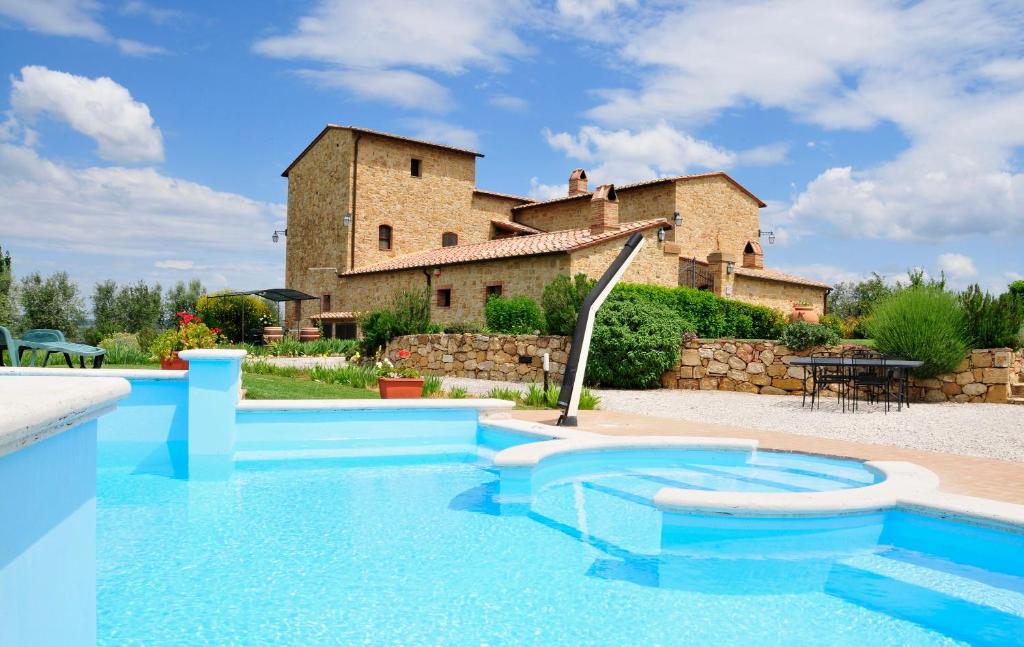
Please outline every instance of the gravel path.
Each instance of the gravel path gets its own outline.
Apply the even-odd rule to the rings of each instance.
[[[792,433],[804,435],[1024,462],[1024,406],[991,404],[916,404],[899,412],[893,410],[886,414],[881,405],[862,404],[856,413],[841,413],[835,400],[826,400],[820,410],[811,411],[801,407],[801,398],[792,396],[774,396],[715,391],[659,390],[641,391],[615,390],[594,390],[602,399],[600,408],[614,411]],[[495,386],[506,386],[523,390],[527,385],[460,378],[445,378],[445,386],[461,386],[473,394],[484,394]]]
[[[320,356],[300,356],[298,357],[253,357],[251,361],[264,361],[273,365],[281,367],[307,368],[311,368],[315,366],[321,366],[327,368],[339,368],[349,365],[345,357],[335,356],[322,357]]]

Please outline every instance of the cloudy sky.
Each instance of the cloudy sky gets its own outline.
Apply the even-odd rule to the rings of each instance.
[[[1021,2],[926,1],[644,2],[637,0],[438,0],[416,3],[397,0],[227,3],[96,0],[0,0],[0,245],[14,253],[16,274],[67,269],[88,293],[95,281],[144,279],[165,284],[198,276],[210,287],[259,288],[283,283],[283,245],[271,243],[270,232],[285,225],[286,182],[279,173],[326,123],[348,123],[476,148],[488,156],[478,163],[478,186],[541,197],[564,193],[569,170],[584,165],[594,182],[622,182],[723,168],[768,203],[761,222],[778,236],[766,255],[770,265],[828,281],[854,280],[875,270],[893,278],[916,266],[959,285],[976,281],[993,290],[1024,276],[1024,6]]]

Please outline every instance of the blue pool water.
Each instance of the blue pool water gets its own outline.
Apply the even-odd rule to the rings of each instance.
[[[489,462],[495,451],[528,439],[484,429],[472,436],[419,442],[403,428],[375,444],[354,436],[350,453],[343,438],[328,433],[305,452],[283,447],[269,425],[242,439],[247,445],[230,481],[188,481],[176,449],[100,445],[97,495],[98,636],[103,645],[282,644],[535,645],[885,645],[1024,644],[1024,536],[899,513],[780,525],[786,521],[683,518],[668,527],[648,501],[653,489],[664,485],[768,491],[831,489],[873,483],[878,476],[856,463],[760,452],[744,466],[718,455],[685,462],[683,453],[661,464],[640,461],[608,470],[562,471],[535,495],[532,505],[497,504],[498,475]]]

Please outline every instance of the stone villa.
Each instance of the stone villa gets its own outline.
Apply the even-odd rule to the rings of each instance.
[[[789,311],[794,303],[806,301],[822,312],[828,285],[764,267],[759,210],[766,204],[724,172],[676,176],[625,185],[605,185],[590,191],[584,169],[571,171],[567,196],[542,201],[480,189],[474,181],[478,152],[355,127],[328,125],[282,173],[288,180],[286,286],[320,297],[320,301],[292,302],[286,314],[289,327],[322,322],[326,336],[347,337],[356,335],[355,315],[378,306],[394,292],[429,286],[433,297],[433,319],[440,322],[482,322],[485,302],[492,295],[526,295],[539,301],[544,286],[559,274],[600,276],[632,232],[642,232],[646,240],[641,254],[623,277],[625,281],[666,286],[689,285],[721,295]]]

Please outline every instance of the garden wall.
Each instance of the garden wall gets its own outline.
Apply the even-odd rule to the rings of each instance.
[[[663,376],[662,383],[667,388],[735,391],[778,395],[802,393],[803,367],[789,365],[793,359],[810,355],[814,351],[842,351],[841,347],[818,348],[795,352],[775,341],[697,340],[683,344],[679,366]],[[1021,353],[1005,348],[976,350],[963,360],[954,372],[929,379],[913,379],[911,399],[933,402],[1007,402],[1011,390],[1010,385],[1017,382],[1024,360]]]
[[[386,348],[386,356],[397,365],[414,367],[422,373],[429,374],[517,382],[543,382],[542,358],[546,351],[550,356],[550,373],[552,381],[561,381],[571,338],[559,336],[527,335],[501,335],[493,336],[468,333],[464,334],[428,334],[399,337],[391,341]],[[411,357],[399,359],[399,350],[409,350]]]
[[[397,365],[410,366],[426,374],[529,383],[543,381],[542,356],[547,351],[550,355],[551,379],[557,383],[562,378],[571,338],[559,336],[459,334],[423,334],[396,338],[387,345],[386,356]],[[795,352],[776,341],[742,340],[696,340],[682,344],[679,366],[663,375],[662,383],[665,388],[732,391],[779,395],[802,393],[803,367],[789,365],[792,360],[822,350],[840,352],[842,347],[818,348]],[[954,372],[931,379],[912,380],[911,398],[916,401],[991,402],[1006,403],[1024,368],[1024,352],[1004,348],[973,351]],[[409,350],[410,358],[399,359],[399,350]]]

